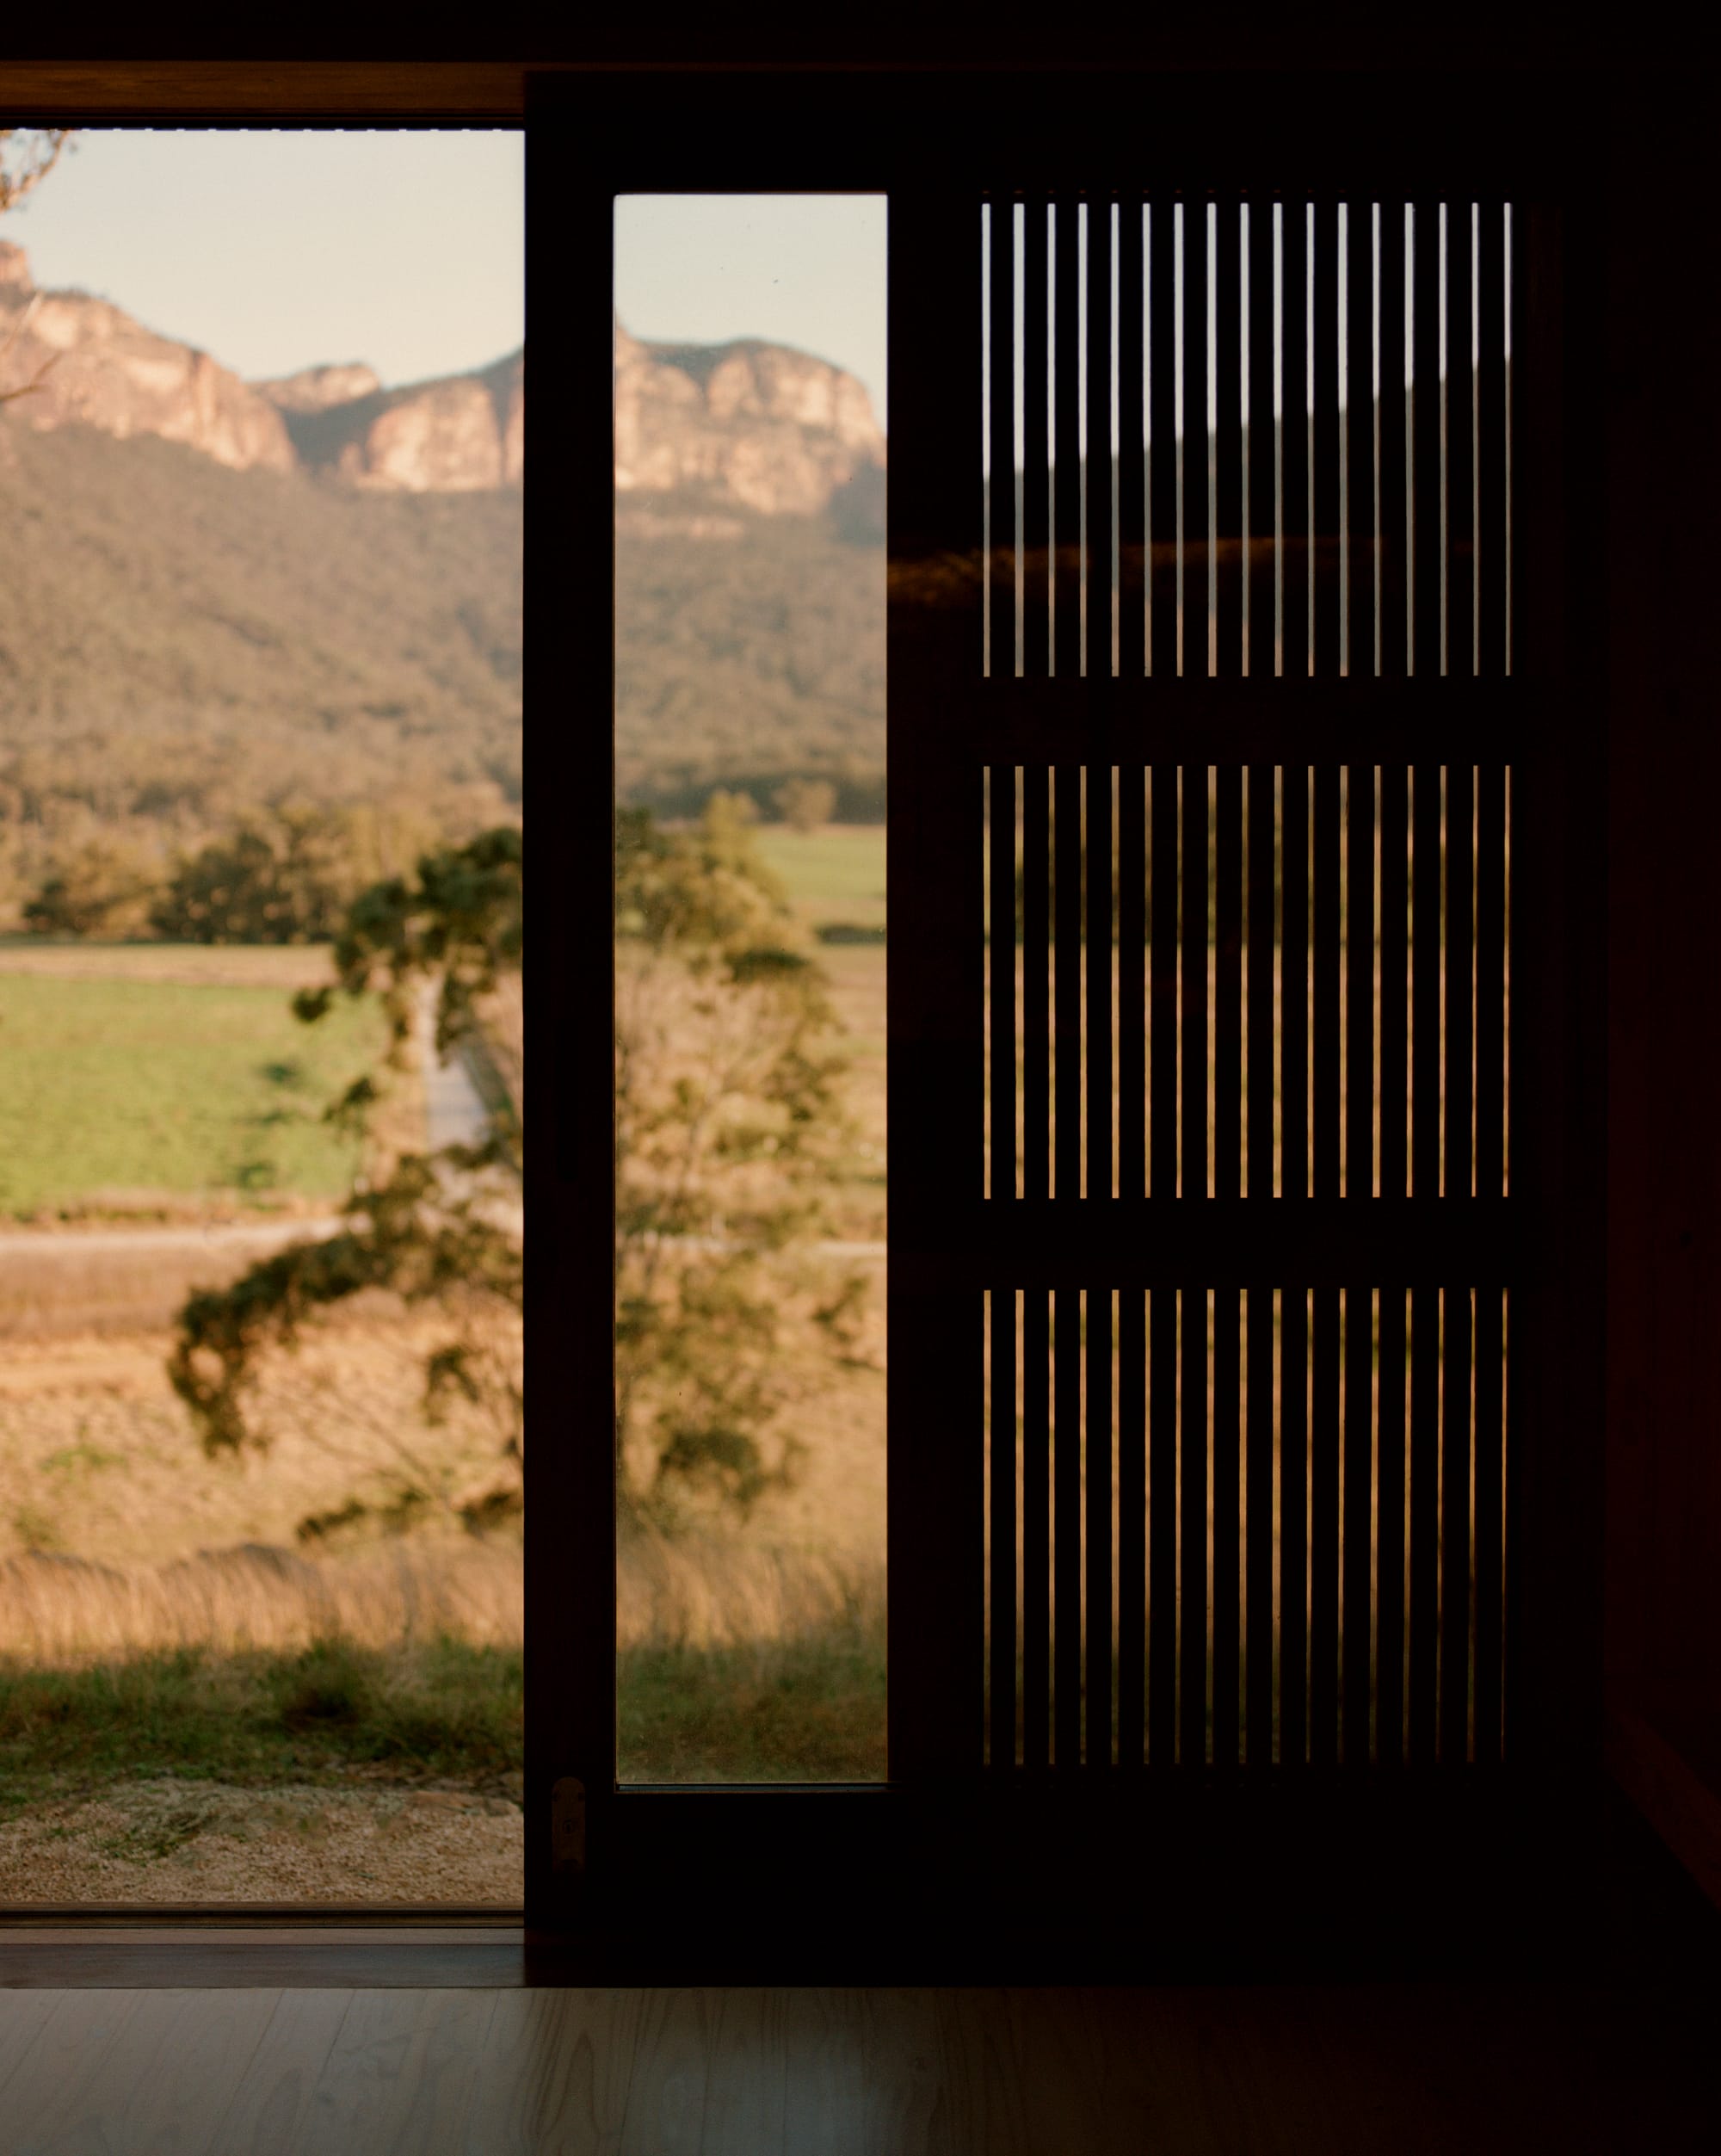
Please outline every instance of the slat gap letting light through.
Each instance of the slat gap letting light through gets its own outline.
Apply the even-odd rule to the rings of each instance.
[[[1000,197],[1011,224],[994,232],[990,201],[983,205],[982,545],[1000,553],[980,602],[985,671],[1038,668],[1038,576],[1046,562],[1047,673],[1056,673],[1058,558],[1063,541],[1065,670],[1134,668],[1134,635],[1122,636],[1120,614],[1139,560],[1143,674],[1153,674],[1156,625],[1161,670],[1193,669],[1191,547],[1206,545],[1207,671],[1263,672],[1266,619],[1255,617],[1255,588],[1268,565],[1246,541],[1272,491],[1274,671],[1366,668],[1371,639],[1376,674],[1463,670],[1511,670],[1511,205],[1367,203],[1366,255],[1357,203],[1237,203],[1237,289],[1230,281],[1231,206],[1198,198],[1200,222],[1189,222],[1187,201],[1101,201],[1105,222],[1090,232],[1089,201],[1026,204]],[[1382,400],[1396,393],[1394,263],[1387,263],[1385,217],[1403,219],[1403,516],[1383,465],[1399,453]],[[1043,271],[1046,289],[1045,509],[1039,508],[1039,446],[1022,358]],[[1121,249],[1140,247],[1140,354],[1118,303],[1136,306]],[[1266,361],[1249,362],[1263,314],[1271,320],[1273,431],[1268,438]],[[1140,372],[1140,411],[1121,381],[1120,352]],[[1252,244],[1252,221],[1271,214],[1270,296],[1268,249]],[[1228,370],[1232,297],[1237,305],[1237,380]],[[1120,460],[1141,457],[1140,506]],[[1287,395],[1302,413],[1301,439],[1286,435]],[[1404,651],[1398,658],[1396,627],[1402,571]],[[1285,616],[1287,564],[1300,619]],[[1372,414],[1350,412],[1366,380]],[[1171,466],[1154,483],[1155,440]],[[1231,524],[1237,522],[1238,569],[1228,565]],[[1226,578],[1241,595],[1234,631]],[[1161,590],[1153,570],[1156,541],[1165,563]],[[1260,460],[1242,447],[1261,429]],[[1336,310],[1337,384],[1329,355]],[[1362,620],[1372,593],[1372,638]]]

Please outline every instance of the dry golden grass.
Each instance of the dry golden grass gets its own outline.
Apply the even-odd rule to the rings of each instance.
[[[409,1480],[439,1504],[452,1503],[497,1473],[497,1433],[480,1412],[458,1406],[441,1429],[425,1429],[418,1412],[426,1350],[444,1336],[435,1322],[375,1313],[309,1338],[299,1353],[274,1357],[259,1401],[259,1420],[273,1438],[266,1455],[208,1458],[164,1375],[169,1337],[15,1344],[0,1367],[0,1547],[66,1550],[109,1565],[163,1564],[204,1549],[253,1541],[292,1545],[299,1523],[311,1514],[336,1510],[352,1498],[384,1507]]]
[[[710,1533],[666,1538],[639,1529],[623,1537],[618,1560],[618,1618],[621,1645],[687,1647],[699,1651],[779,1644],[812,1635],[840,1624],[869,1625],[881,1619],[885,1593],[882,1551],[869,1562],[859,1553],[795,1547],[735,1533]]]
[[[403,1539],[360,1556],[317,1561],[268,1544],[200,1552],[166,1566],[113,1566],[70,1556],[28,1551],[0,1561],[0,1634],[13,1659],[73,1665],[188,1646],[226,1652],[292,1650],[332,1638],[377,1648],[445,1636],[482,1645],[518,1646],[521,1639],[521,1566],[519,1546]]]
[[[137,1209],[158,1214],[148,1227],[119,1226],[112,1220],[87,1228],[0,1230],[0,1342],[62,1341],[70,1353],[75,1341],[164,1332],[193,1289],[225,1286],[252,1263],[306,1231],[323,1216],[309,1207],[285,1219],[217,1219],[194,1201],[175,1212],[156,1194],[132,1193]],[[120,1212],[120,1193],[108,1193],[104,1210]],[[0,1398],[6,1397],[7,1369],[0,1368]]]
[[[0,1560],[0,1634],[9,1658],[62,1666],[193,1646],[219,1652],[288,1651],[330,1639],[375,1648],[447,1636],[476,1645],[518,1646],[523,1639],[521,1549],[517,1539],[400,1537],[349,1555],[311,1557],[268,1543],[204,1550],[162,1566],[105,1564],[65,1554],[28,1550]],[[716,1532],[669,1539],[635,1530],[619,1550],[619,1623],[623,1647],[667,1646],[700,1650],[782,1644],[842,1623],[870,1624],[883,1614],[883,1563]]]
[[[278,986],[285,996],[301,987],[318,985],[330,979],[331,967],[328,946],[204,946],[147,942],[120,943],[87,940],[64,942],[0,936],[0,972],[60,979],[113,979],[198,985]]]

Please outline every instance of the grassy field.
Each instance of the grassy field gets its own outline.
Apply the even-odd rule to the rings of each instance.
[[[626,1782],[882,1781],[885,1775],[886,1671],[882,1612],[876,1620],[836,1621],[782,1639],[745,1646],[694,1648],[667,1640],[624,1649],[619,1671],[620,1771]]]
[[[380,1016],[365,1005],[340,1004],[314,1029],[292,1018],[284,987],[151,974],[145,965],[126,979],[0,968],[0,1215],[29,1216],[42,1211],[139,1211],[152,1195],[181,1201],[222,1195],[259,1205],[283,1194],[333,1200],[347,1189],[355,1158],[354,1145],[319,1121],[323,1107],[373,1062],[384,1041]]]
[[[885,1441],[883,1268],[873,1266],[864,1351],[853,1366],[832,1368],[782,1418],[805,1450],[798,1487],[762,1499],[745,1529],[660,1544],[623,1544],[620,1576],[623,1649],[619,1677],[621,1774],[629,1782],[869,1780],[885,1775]],[[824,1197],[830,1235],[881,1246],[885,1227],[885,959],[880,944],[831,941],[818,949],[848,1060],[847,1102],[856,1141]],[[884,827],[830,825],[809,832],[765,824],[755,833],[764,861],[780,875],[804,928],[881,930],[885,918]]]
[[[761,856],[784,880],[799,916],[809,927],[848,926],[882,930],[885,917],[885,832],[883,825],[830,825],[804,833],[786,824],[760,825],[756,834]]]
[[[520,1554],[517,1536],[474,1540],[389,1516],[391,1493],[410,1479],[441,1506],[495,1471],[494,1436],[471,1417],[427,1432],[416,1413],[425,1327],[384,1309],[316,1336],[270,1369],[261,1403],[271,1449],[247,1463],[205,1458],[163,1377],[168,1310],[142,1291],[231,1272],[244,1253],[121,1248],[68,1232],[27,1239],[37,1249],[90,1244],[79,1263],[52,1268],[0,1254],[0,1294],[54,1275],[10,1339],[0,1377],[0,1783],[12,1812],[71,1781],[96,1787],[158,1772],[234,1785],[451,1779],[480,1789],[517,1766]],[[807,1377],[785,1418],[806,1450],[803,1476],[734,1528],[621,1553],[623,1771],[637,1780],[862,1779],[882,1773],[885,1717],[883,1275],[855,1363]],[[36,1092],[59,1073],[56,1131],[28,1144],[58,1174],[0,1202],[10,1211],[143,1212],[148,1189],[220,1212],[262,1194],[218,1172],[260,1133],[280,1160],[304,1127],[266,1120],[312,1089],[262,1074],[336,1038],[290,1019],[287,994],[326,975],[324,951],[0,943],[0,1023],[31,1043]],[[857,1145],[830,1205],[832,1233],[873,1243],[884,1235],[884,950],[836,942],[820,950],[846,1035]],[[773,825],[761,837],[808,927],[882,921],[883,832],[876,828],[803,834]],[[183,1120],[176,1177],[158,1167],[161,1103],[209,1095],[212,1055],[224,1080],[224,1113]],[[368,1514],[324,1540],[299,1541],[298,1523],[357,1498]],[[299,1164],[293,1185],[304,1200],[341,1189],[351,1162],[325,1152],[321,1176]],[[33,1114],[16,1069],[0,1076],[0,1116]],[[351,1047],[361,1046],[364,1013],[346,1014]]]
[[[86,1783],[162,1772],[242,1784],[339,1781],[364,1768],[378,1777],[503,1777],[522,1768],[523,1666],[519,1646],[484,1646],[448,1637],[379,1648],[334,1636],[290,1653],[219,1652],[194,1646],[64,1667],[0,1661],[0,1813],[14,1813],[69,1775]]]

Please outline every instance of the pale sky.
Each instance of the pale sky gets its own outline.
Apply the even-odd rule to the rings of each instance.
[[[39,285],[79,287],[109,300],[155,331],[205,349],[242,376],[255,380],[330,361],[365,361],[391,386],[483,367],[524,341],[524,144],[517,131],[86,130],[41,188],[0,224],[0,235],[27,249]],[[787,344],[846,367],[867,385],[882,422],[885,388],[885,207],[883,196],[625,196],[618,205],[615,304],[627,329],[647,341],[718,343],[748,335]]]
[[[200,348],[243,376],[255,380],[323,362],[366,361],[391,386],[479,368],[519,347],[524,337],[524,150],[517,131],[186,131],[86,130],[34,195],[0,221],[0,236],[27,249],[39,285],[77,287],[109,300],[158,332]]]
[[[883,195],[628,195],[618,199],[615,229],[615,305],[624,326],[636,337],[652,342],[716,343],[746,336],[786,344],[842,366],[867,386],[881,424],[885,419],[886,293],[886,205]]]

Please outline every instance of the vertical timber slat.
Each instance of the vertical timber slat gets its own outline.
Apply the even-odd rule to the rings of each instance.
[[[1304,1762],[1307,1747],[1306,1615],[1307,1324],[1305,1290],[1299,1282],[1281,1282],[1280,1393],[1280,1760],[1290,1765]],[[1281,1194],[1288,1201],[1307,1196],[1308,787],[1308,766],[1287,763],[1281,771],[1280,1093]]]
[[[1312,475],[1317,545],[1315,567],[1314,671],[1324,676],[1340,673],[1341,593],[1338,571],[1341,514],[1338,306],[1340,285],[1337,203],[1329,197],[1315,207],[1314,309],[1314,460]]]
[[[1152,1766],[1169,1766],[1175,1761],[1176,1750],[1177,1505],[1177,1294],[1172,1288],[1157,1287],[1149,1294],[1150,1374],[1148,1562],[1149,1569],[1148,1694],[1148,1758]]]
[[[1049,562],[1054,590],[1053,670],[1060,679],[1076,678],[1083,671],[1081,564],[1083,539],[1082,505],[1080,255],[1080,203],[1068,194],[1057,201],[1054,213],[1054,297],[1052,369],[1054,401],[1052,485],[1053,497],[1056,547]]]
[[[1329,1285],[1316,1287],[1313,1303],[1313,1374],[1310,1441],[1311,1463],[1310,1539],[1310,1758],[1315,1764],[1331,1764],[1337,1755],[1341,1412],[1340,1408],[1341,1289]],[[1313,1196],[1333,1200],[1340,1194],[1342,1098],[1341,1090],[1342,832],[1341,769],[1325,763],[1314,768],[1313,890]]]
[[[1022,1351],[1023,1377],[1022,1419],[1022,1765],[1028,1771],[1046,1769],[1051,1762],[1051,1626],[1050,1517],[1051,1461],[1049,1415],[1051,1375],[1048,1295],[1045,1290],[1030,1288],[1023,1295]]]
[[[1308,465],[1307,248],[1305,202],[1288,198],[1282,203],[1281,417],[1280,424],[1282,563],[1282,672],[1288,678],[1301,678],[1309,673],[1311,649],[1307,540],[1311,480]]]
[[[1407,672],[1407,455],[1405,368],[1405,207],[1401,201],[1379,204],[1380,269],[1378,307],[1379,328],[1379,491],[1377,520],[1381,555],[1379,583],[1380,671],[1385,677],[1401,677]]]
[[[1016,996],[1017,946],[1015,769],[1011,764],[993,764],[989,773],[990,828],[989,947],[990,1085],[990,1195],[996,1201],[1013,1200],[1017,1186],[1016,1114]]]
[[[1111,204],[1107,192],[1090,193],[1087,201],[1086,431],[1082,465],[1086,492],[1086,670],[1091,677],[1104,677],[1113,674],[1113,495],[1115,480],[1114,445],[1112,441],[1112,256]]]
[[[1411,406],[1412,460],[1411,671],[1423,677],[1440,674],[1443,622],[1441,606],[1442,560],[1441,544],[1442,459],[1440,451],[1440,206],[1436,200],[1422,200],[1414,204],[1412,291],[1414,378]]]
[[[989,505],[990,551],[987,569],[990,605],[990,672],[996,678],[1009,678],[1015,672],[1015,454],[1014,206],[1009,189],[994,188],[990,198],[989,324],[990,345]]]
[[[1241,263],[1241,204],[1234,198],[1221,198],[1217,207],[1217,250],[1213,267],[1216,367],[1215,512],[1213,521],[1218,541],[1217,649],[1217,672],[1233,678],[1241,673],[1243,639],[1240,563],[1243,548],[1242,476],[1244,446],[1242,437]]]
[[[1118,459],[1120,565],[1119,673],[1124,680],[1139,681],[1145,671],[1145,543],[1146,510],[1144,290],[1144,205],[1138,193],[1125,195],[1119,205],[1118,314],[1117,318],[1119,432]]]
[[[920,564],[977,550],[982,504],[974,447],[980,436],[978,368],[943,374],[916,365],[916,351],[973,352],[980,312],[980,250],[975,245],[976,196],[929,184],[893,194],[889,269],[891,377],[902,392],[891,422],[902,460],[889,493],[887,514],[893,591],[886,642],[891,697],[892,810],[886,837],[888,888],[910,918],[950,923],[950,932],[898,944],[887,979],[892,1257],[888,1276],[887,1486],[890,1775],[903,1782],[974,1770],[984,1762],[984,1518],[981,1508],[982,1299],[978,1289],[952,1282],[933,1256],[952,1207],[982,1197],[984,951],[981,948],[982,832],[972,780],[935,721],[953,697],[973,694],[982,670],[978,593],[963,634],[944,615],[902,596],[922,584]],[[953,400],[965,405],[969,423],[956,427]]]
[[[1374,1343],[1370,1282],[1354,1279],[1347,1292],[1343,1492],[1342,1756],[1346,1765],[1366,1764],[1369,1758],[1372,1503]],[[1376,1100],[1373,1080],[1375,775],[1371,767],[1354,765],[1349,771],[1347,898],[1347,1041],[1346,1189],[1352,1201],[1366,1202],[1373,1192],[1373,1129]]]
[[[1247,447],[1249,511],[1245,559],[1248,565],[1246,618],[1248,669],[1252,677],[1274,676],[1276,638],[1273,541],[1277,508],[1274,410],[1274,202],[1263,195],[1249,203],[1247,274],[1249,281],[1249,423]]]
[[[1048,522],[1050,514],[1050,440],[1048,419],[1048,360],[1047,202],[1043,195],[1029,193],[1024,204],[1022,394],[1024,421],[1022,522],[1024,553],[1023,641],[1025,676],[1043,679],[1050,670]]]
[[[1447,592],[1447,670],[1451,676],[1473,677],[1477,671],[1474,637],[1477,623],[1472,591],[1476,561],[1474,482],[1476,475],[1473,398],[1471,272],[1473,260],[1471,206],[1467,200],[1447,205],[1447,324],[1445,410]]]
[[[1119,1454],[1117,1479],[1119,1517],[1117,1690],[1118,1694],[1117,1760],[1120,1767],[1140,1767],[1145,1756],[1146,1642],[1146,1461],[1147,1426],[1145,1298],[1143,1290],[1126,1288],[1119,1293],[1117,1418]]]
[[[1468,1286],[1448,1287],[1445,1298],[1441,1538],[1440,1758],[1459,1763],[1468,1756],[1467,1727],[1470,1711],[1471,1304]],[[1466,763],[1447,766],[1446,912],[1444,1128],[1444,1186],[1447,1197],[1468,1197],[1471,1189],[1472,801],[1472,769]]]
[[[526,1225],[528,1325],[545,1348],[534,1356],[534,1399],[558,1400],[587,1441],[546,1449],[525,1516],[527,1621],[532,1638],[571,1645],[571,1652],[533,1653],[525,1673],[532,1745],[527,1767],[525,1900],[534,1922],[546,1926],[576,1921],[584,1883],[552,1869],[548,1825],[557,1780],[577,1777],[588,1788],[591,1885],[602,1878],[617,1775],[614,1364],[613,936],[590,931],[614,918],[614,829],[598,828],[596,843],[570,848],[552,868],[555,901],[534,906],[540,979],[581,978],[583,993],[533,1011],[534,1059],[540,1069],[534,1194]],[[559,125],[528,127],[525,155],[531,199],[554,207],[527,225],[527,259],[538,349],[572,384],[534,439],[532,485],[525,495],[525,696],[552,699],[565,646],[538,624],[564,621],[574,646],[590,654],[588,693],[614,703],[614,424],[589,417],[613,412],[614,197],[602,148]],[[614,731],[594,751],[588,780],[593,799],[614,801]],[[569,247],[587,269],[577,281],[559,273]],[[577,1523],[581,1562],[565,1566],[569,1523]],[[564,512],[569,499],[591,505],[578,521]],[[530,875],[537,891],[547,874],[540,854]]]
[[[1410,1352],[1409,1758],[1414,1764],[1431,1763],[1435,1754],[1439,1436],[1439,1291],[1423,1285],[1412,1296]],[[1410,944],[1412,1060],[1411,1192],[1418,1200],[1433,1200],[1440,1195],[1441,810],[1442,770],[1435,764],[1420,764],[1412,772],[1410,880],[1412,886]]]
[[[1213,1406],[1213,1758],[1218,1765],[1235,1765],[1238,1760],[1241,1595],[1240,1413],[1240,1307],[1237,1284],[1232,1280],[1214,1283]],[[1214,1197],[1234,1206],[1242,1195],[1242,1090],[1243,769],[1228,763],[1215,770]]]
[[[1189,677],[1209,674],[1210,611],[1208,507],[1211,439],[1208,420],[1207,302],[1209,282],[1207,204],[1198,193],[1183,200],[1182,428],[1181,459],[1181,533],[1184,566],[1182,584],[1181,671]]]
[[[1150,436],[1148,485],[1150,613],[1149,672],[1163,682],[1177,671],[1176,561],[1178,550],[1177,434],[1175,390],[1175,268],[1174,237],[1177,203],[1169,195],[1155,199],[1148,207],[1150,251],[1149,265],[1148,405]]]
[[[1083,1297],[1079,1288],[1059,1285],[1053,1295],[1053,1762],[1059,1770],[1078,1767],[1082,1758],[1082,1486]]]
[[[1016,1644],[1017,1640],[1016,1546],[1017,1340],[1015,1292],[1005,1290],[990,1296],[991,1368],[990,1674],[990,1762],[994,1769],[1011,1769],[1015,1763],[1017,1714]]]

